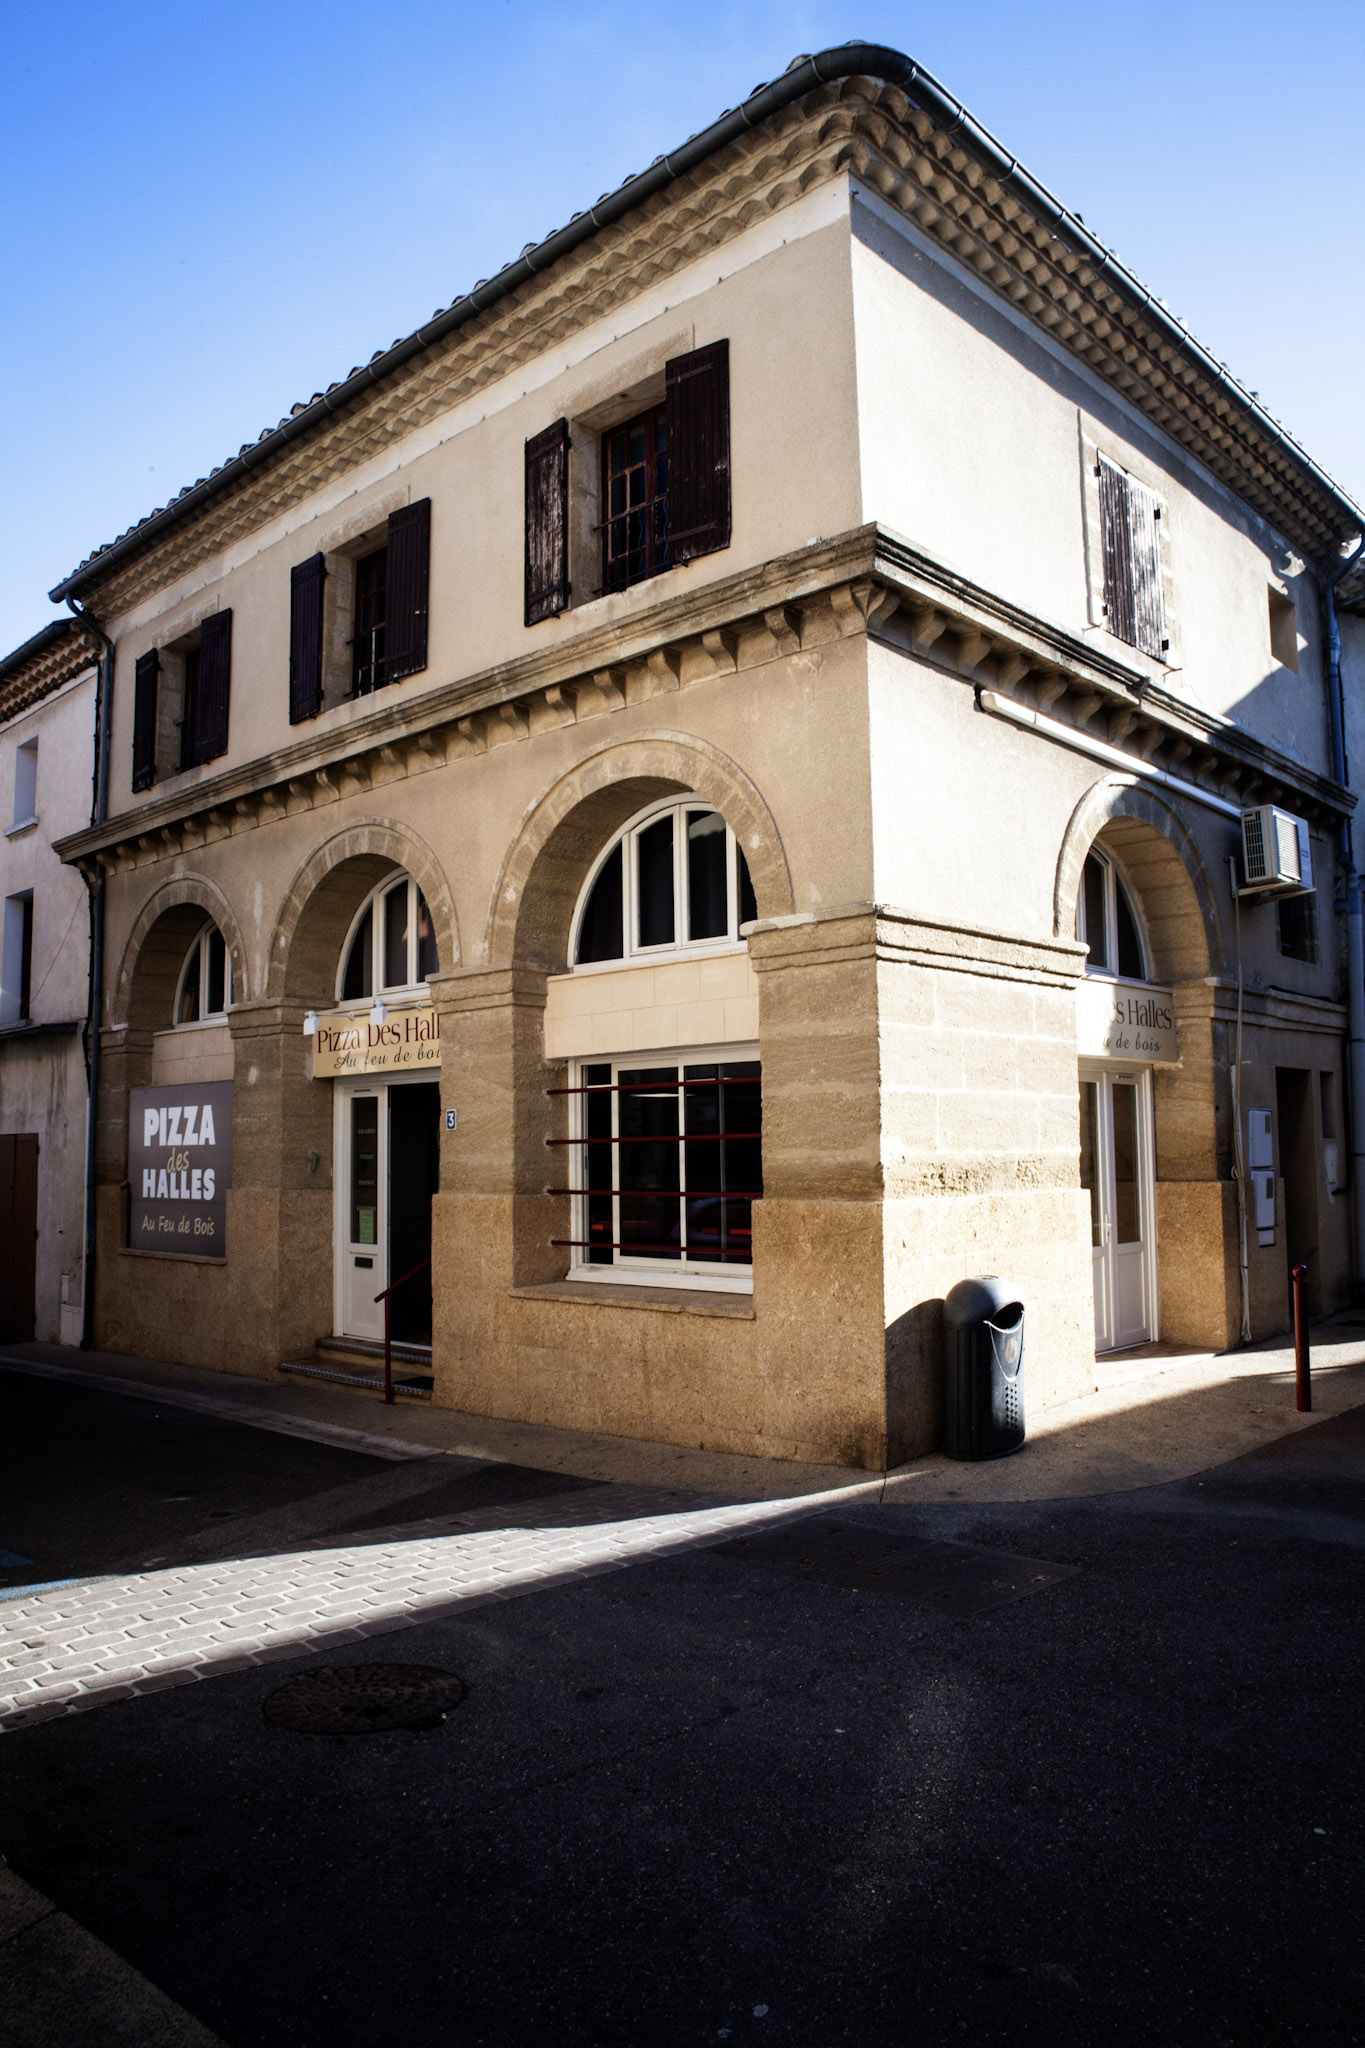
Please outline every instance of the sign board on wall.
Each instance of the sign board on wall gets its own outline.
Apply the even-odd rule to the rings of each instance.
[[[1119,982],[1094,977],[1083,979],[1077,989],[1077,1045],[1080,1056],[1176,1065],[1180,1056],[1174,1007],[1170,991],[1143,984]]]
[[[391,1009],[382,1023],[372,1024],[367,1011],[329,1013],[318,1017],[313,1049],[313,1078],[413,1071],[422,1068],[439,1068],[441,1061],[439,1018],[431,1005]]]
[[[233,1083],[186,1083],[130,1091],[128,1174],[130,1185],[130,1247],[179,1255],[225,1257],[225,1196],[231,1182],[233,1135]]]

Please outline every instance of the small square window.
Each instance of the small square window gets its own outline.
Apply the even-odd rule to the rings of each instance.
[[[1280,953],[1285,957],[1313,964],[1318,962],[1318,933],[1315,896],[1310,893],[1281,898],[1278,905]]]

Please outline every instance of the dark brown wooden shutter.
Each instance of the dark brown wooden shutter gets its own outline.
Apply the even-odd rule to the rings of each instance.
[[[39,1140],[37,1134],[0,1135],[0,1242],[6,1249],[0,1264],[0,1341],[27,1341],[33,1338],[35,1326]]]
[[[132,789],[135,793],[149,788],[156,780],[156,749],[158,706],[159,651],[154,647],[137,658],[135,668]]]
[[[291,569],[291,602],[289,680],[289,712],[291,724],[312,718],[322,709],[323,625],[323,601],[326,572],[324,556],[320,553]]]
[[[728,340],[721,340],[666,363],[670,559],[677,564],[729,546],[731,533],[730,428]]]
[[[1159,533],[1160,507],[1154,493],[1102,455],[1098,465],[1106,624],[1111,632],[1138,650],[1159,658],[1166,650]]]
[[[193,738],[193,759],[197,764],[221,756],[227,749],[228,739],[232,622],[231,608],[209,615],[202,623],[200,630],[197,700],[194,709]]]
[[[570,592],[568,576],[568,464],[569,436],[567,419],[561,418],[525,443],[525,623],[528,627],[566,609]]]
[[[430,529],[431,500],[426,499],[393,512],[389,517],[386,578],[384,682],[391,682],[427,668]]]

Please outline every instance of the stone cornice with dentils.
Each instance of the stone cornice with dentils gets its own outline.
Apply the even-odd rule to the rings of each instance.
[[[313,493],[631,299],[843,171],[877,193],[1085,363],[1269,521],[1282,537],[1314,561],[1333,561],[1344,538],[1339,512],[1279,442],[1207,375],[1196,354],[1158,330],[1139,299],[1020,202],[968,149],[895,88],[863,76],[821,88],[779,113],[447,337],[253,470],[98,581],[98,557],[89,558],[88,600],[104,618],[117,616],[307,500]]]
[[[384,704],[337,732],[321,721],[277,753],[182,785],[56,844],[64,860],[124,869],[157,862],[399,780],[766,664],[866,634],[975,688],[990,687],[1236,803],[1275,800],[1321,823],[1353,807],[1351,794],[1151,684],[1146,674],[994,596],[873,525],[642,610],[626,626],[606,625],[569,647],[540,650],[475,677]]]

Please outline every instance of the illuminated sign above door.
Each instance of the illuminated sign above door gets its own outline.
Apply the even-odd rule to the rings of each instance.
[[[319,1014],[313,1044],[313,1078],[409,1072],[419,1069],[438,1069],[441,1063],[439,1018],[430,1004],[388,1009],[382,1023],[372,1023],[368,1010]]]

